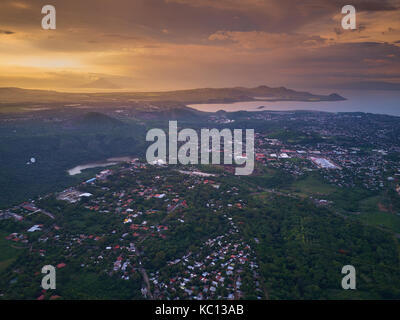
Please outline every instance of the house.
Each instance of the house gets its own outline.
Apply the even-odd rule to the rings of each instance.
[[[167,195],[165,194],[158,194],[154,195],[155,198],[162,199]]]
[[[34,212],[38,210],[38,208],[37,208],[32,204],[25,204],[21,206],[23,207],[22,208],[29,211]]]
[[[42,225],[35,225],[33,226],[29,229],[26,231],[30,232],[41,231],[42,229],[41,230]]]
[[[93,196],[91,193],[83,193],[78,196],[80,197],[86,197],[87,198]]]

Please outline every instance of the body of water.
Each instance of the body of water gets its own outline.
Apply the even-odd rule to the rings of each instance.
[[[197,104],[188,106],[200,111],[211,112],[222,110],[229,112],[240,111],[261,111],[265,110],[276,111],[305,110],[309,110],[331,112],[362,112],[380,114],[384,114],[400,116],[400,91],[349,91],[344,90],[337,92],[348,100],[342,101],[312,102],[288,101],[280,101],[276,102],[268,101],[257,101],[241,102],[221,104]],[[325,92],[320,94],[327,94]],[[259,107],[264,106],[264,108]]]
[[[118,157],[114,158],[110,158],[104,161],[98,162],[94,162],[86,164],[79,165],[73,168],[68,170],[68,174],[72,176],[74,175],[81,174],[83,170],[92,168],[105,167],[112,166],[122,162],[126,162],[134,159],[136,158],[130,157]]]

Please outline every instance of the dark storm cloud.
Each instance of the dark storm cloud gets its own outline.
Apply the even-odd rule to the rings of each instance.
[[[15,32],[7,30],[1,30],[0,28],[0,34],[10,35],[15,33]]]
[[[278,1],[244,0],[121,0],[117,1],[101,0],[69,1],[61,0],[53,0],[52,4],[57,8],[58,27],[62,32],[70,29],[81,29],[89,38],[89,31],[96,33],[118,34],[122,37],[139,36],[168,42],[185,43],[200,43],[205,41],[209,35],[221,30],[232,31],[259,31],[279,33],[293,33],[303,26],[319,19],[324,19],[340,13],[343,6],[350,3],[342,0],[282,0]],[[42,0],[18,1],[5,1],[0,4],[0,25],[14,25],[18,27],[28,26],[39,31],[40,27]],[[399,7],[400,0],[354,0],[350,2],[361,12],[366,11],[374,12],[394,10]]]

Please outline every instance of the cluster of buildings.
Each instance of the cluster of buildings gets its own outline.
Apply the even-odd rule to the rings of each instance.
[[[278,139],[270,139],[267,134],[258,134],[256,137],[256,161],[272,168],[281,169],[294,176],[301,176],[308,172],[318,170],[327,181],[338,187],[346,187],[350,188],[358,185],[369,190],[379,190],[388,186],[399,180],[400,174],[400,165],[398,161],[393,161],[386,157],[389,151],[381,149],[363,149],[353,146],[341,146],[337,144],[327,142],[315,143],[311,145],[290,144]]]
[[[232,218],[225,214],[229,230],[226,234],[208,240],[202,245],[200,250],[196,252],[189,252],[181,257],[168,262],[168,275],[163,274],[163,271],[159,271],[151,275],[150,279],[154,286],[154,294],[161,299],[191,299],[195,300],[216,299],[239,299],[245,297],[242,289],[244,274],[252,280],[246,285],[250,285],[259,300],[265,296],[260,283],[260,277],[257,271],[258,267],[254,253],[249,245],[244,242],[239,235],[239,230]]]

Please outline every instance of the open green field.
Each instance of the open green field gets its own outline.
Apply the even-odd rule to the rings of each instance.
[[[384,204],[388,202],[383,194],[372,195],[370,192],[364,192],[358,189],[352,189],[344,190],[336,187],[324,181],[317,173],[312,173],[303,178],[295,180],[291,183],[287,185],[284,184],[275,188],[282,194],[290,194],[304,198],[312,197],[317,198],[325,198],[329,200],[333,200],[334,206],[334,210],[338,210],[344,214],[353,213],[351,216],[371,226],[380,227],[396,233],[400,233],[400,217],[397,211],[391,212],[386,210]],[[263,175],[260,179],[271,180],[277,176],[278,171],[270,169],[268,171],[264,170]],[[258,193],[257,197],[266,201],[271,197],[271,192]]]
[[[386,210],[382,203],[385,203],[385,199],[383,195],[377,195],[375,196],[369,197],[362,200],[359,203],[360,214],[357,217],[362,221],[370,225],[375,226],[383,227],[391,230],[397,233],[400,233],[400,217],[396,211],[392,212]]]
[[[359,215],[359,219],[370,225],[384,227],[392,230],[396,232],[396,233],[400,233],[400,216],[397,215],[392,213],[386,212],[381,212],[377,211],[375,212],[371,212],[363,213]]]
[[[336,191],[335,187],[323,181],[322,179],[315,175],[310,175],[305,178],[297,180],[292,184],[291,189],[294,193],[300,196],[321,195],[328,195]]]
[[[382,201],[382,197],[380,195],[376,195],[376,196],[369,197],[362,200],[359,203],[360,210],[363,212],[375,212],[379,210],[378,205],[378,203]]]

